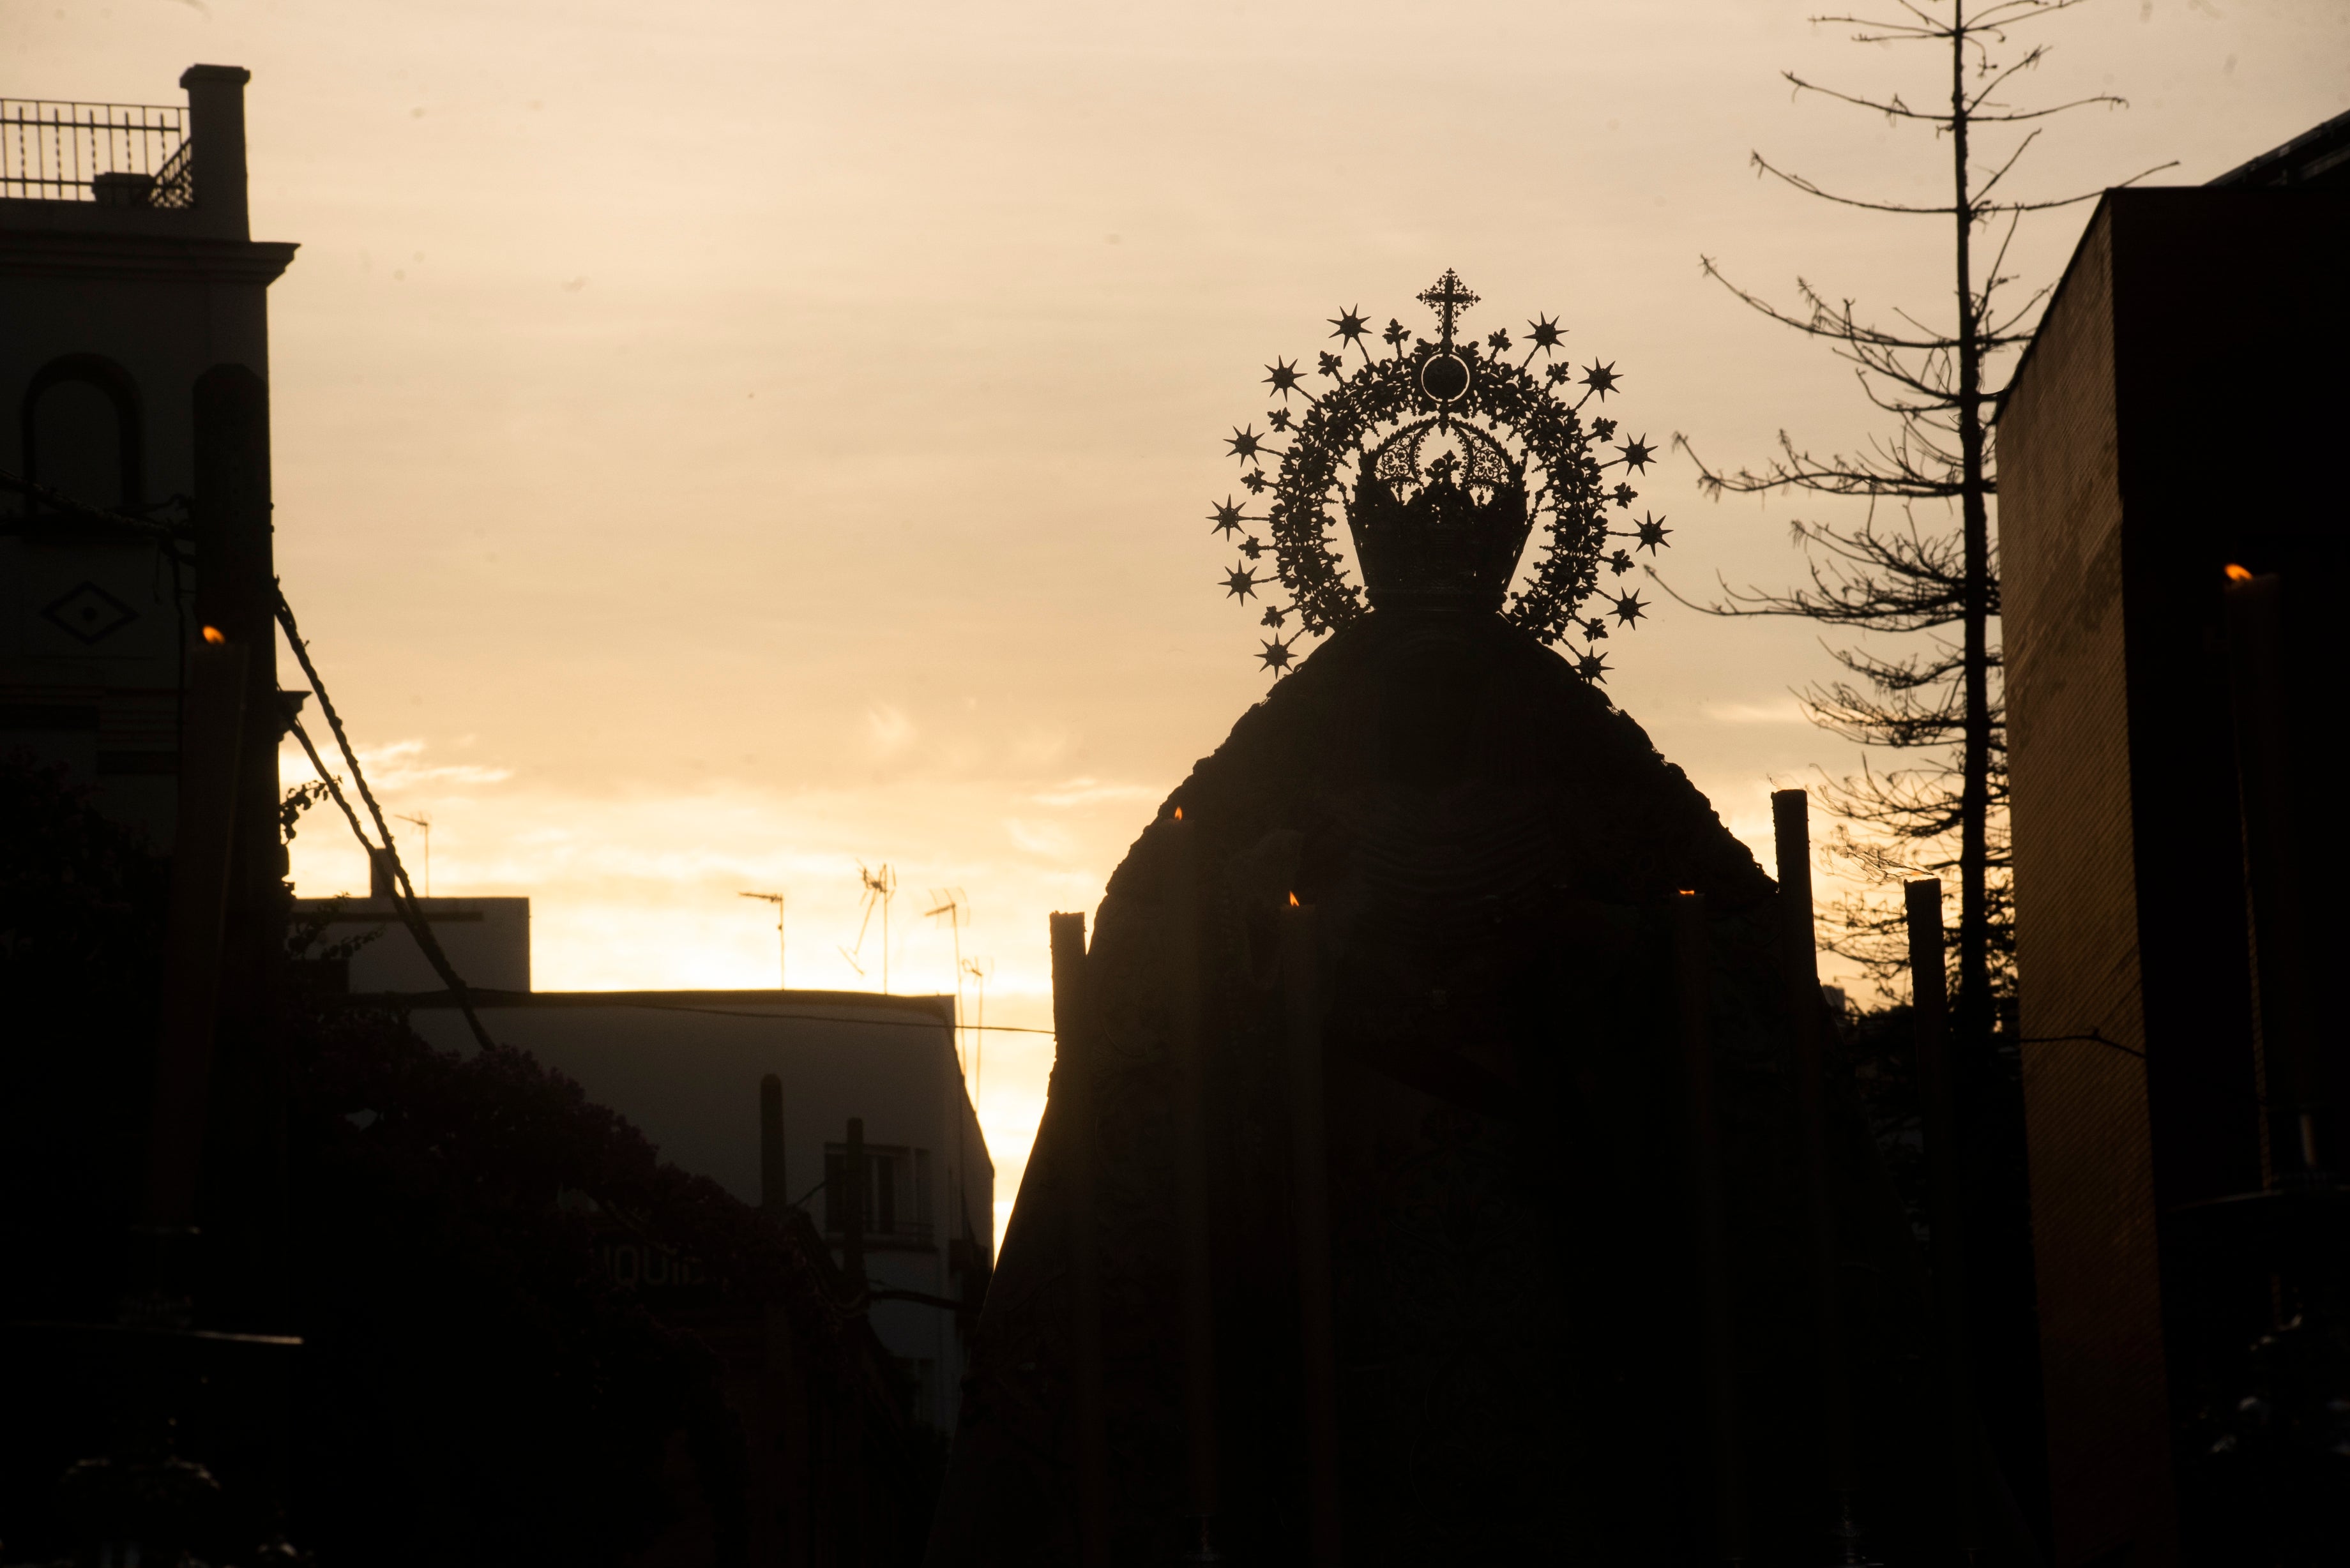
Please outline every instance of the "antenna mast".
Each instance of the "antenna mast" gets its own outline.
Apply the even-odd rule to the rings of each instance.
[[[785,930],[786,896],[783,893],[745,891],[737,895],[743,898],[769,902],[775,905],[777,921],[779,971],[778,990],[787,989]]]
[[[413,816],[393,814],[396,819],[411,823],[420,827],[423,838],[425,896],[431,898],[430,855],[430,837],[432,824],[429,816],[421,812]]]
[[[957,1002],[956,1024],[958,1066],[962,1067],[963,1050],[962,1037],[961,1008],[964,968],[960,950],[960,929],[970,922],[969,902],[962,888],[931,889],[931,897],[935,907],[924,911],[924,918],[944,918],[952,935]]]
[[[974,1106],[983,1093],[984,1002],[987,980],[992,971],[992,960],[981,956],[966,961],[960,961],[959,967],[962,972],[970,974],[976,981],[978,991],[978,1007],[972,1048],[972,1096]]]
[[[859,878],[864,890],[861,905],[862,911],[856,947],[837,949],[860,976],[865,972],[858,959],[877,903],[882,914],[882,994],[889,994],[889,906],[897,886],[897,879],[893,868],[885,862],[876,870],[868,870],[860,860],[858,864]]]

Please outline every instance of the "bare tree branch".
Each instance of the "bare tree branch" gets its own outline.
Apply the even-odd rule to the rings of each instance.
[[[1873,202],[1835,194],[1817,186],[1804,177],[1780,169],[1771,163],[1758,152],[1750,154],[1752,166],[1776,178],[1804,193],[1839,204],[1867,210],[1918,215],[1951,215],[1957,209],[1950,207],[1922,207],[1902,204]]]

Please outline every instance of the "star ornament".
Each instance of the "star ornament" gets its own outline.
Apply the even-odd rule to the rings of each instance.
[[[1619,421],[1587,405],[1623,388],[1616,364],[1595,358],[1578,364],[1566,351],[1567,328],[1546,312],[1503,330],[1493,321],[1470,332],[1461,315],[1480,303],[1456,273],[1448,273],[1419,297],[1436,317],[1414,329],[1350,306],[1330,317],[1326,340],[1262,364],[1260,421],[1226,430],[1225,452],[1236,460],[1234,493],[1208,514],[1227,566],[1212,578],[1253,618],[1259,660],[1273,682],[1310,660],[1307,641],[1373,611],[1358,557],[1334,547],[1333,526],[1355,523],[1357,460],[1426,434],[1427,367],[1440,354],[1471,366],[1485,394],[1469,411],[1508,461],[1557,478],[1557,490],[1537,499],[1526,521],[1543,528],[1529,571],[1513,582],[1502,618],[1556,650],[1567,668],[1596,683],[1610,673],[1606,654],[1656,608],[1625,582],[1641,550],[1660,550],[1668,531],[1652,511],[1635,519],[1632,480],[1662,454],[1644,435],[1619,439]],[[1426,483],[1464,483],[1461,452],[1425,452],[1410,446],[1411,471]],[[1435,570],[1420,562],[1404,575]]]

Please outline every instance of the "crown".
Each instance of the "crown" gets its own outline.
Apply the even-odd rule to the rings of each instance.
[[[1329,318],[1338,348],[1322,349],[1312,371],[1277,356],[1263,380],[1280,404],[1224,439],[1250,500],[1225,499],[1209,513],[1213,532],[1233,541],[1241,557],[1221,578],[1226,597],[1243,602],[1285,590],[1287,602],[1261,602],[1261,627],[1269,629],[1259,660],[1277,676],[1295,663],[1298,639],[1335,631],[1372,607],[1493,613],[1567,653],[1586,680],[1605,678],[1600,640],[1633,626],[1648,607],[1619,582],[1635,566],[1631,550],[1661,548],[1669,530],[1651,514],[1611,526],[1609,506],[1627,513],[1638,494],[1627,481],[1655,456],[1645,436],[1621,441],[1616,458],[1600,455],[1618,430],[1613,418],[1583,419],[1586,406],[1620,388],[1614,363],[1592,359],[1576,386],[1561,349],[1566,329],[1547,314],[1528,321],[1523,341],[1498,328],[1477,343],[1459,334],[1461,316],[1481,301],[1451,269],[1417,297],[1438,317],[1433,342],[1391,318],[1381,331],[1356,306]],[[1350,583],[1331,534],[1341,500],[1361,582]],[[1586,613],[1604,569],[1619,580],[1603,613]],[[1537,524],[1544,543],[1521,575],[1520,561]]]
[[[1473,426],[1434,418],[1409,424],[1366,454],[1346,513],[1364,586],[1374,608],[1500,611],[1531,528],[1523,459],[1514,460],[1498,441]]]

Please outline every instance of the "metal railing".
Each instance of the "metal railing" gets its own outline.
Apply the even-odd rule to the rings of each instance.
[[[0,199],[65,201],[182,210],[194,205],[189,116],[185,107],[86,104],[0,99]]]

